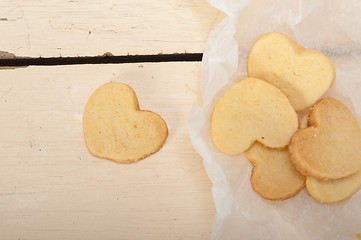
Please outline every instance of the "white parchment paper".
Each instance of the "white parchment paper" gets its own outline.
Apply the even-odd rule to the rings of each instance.
[[[266,33],[276,31],[284,33],[305,47],[320,50],[330,58],[335,65],[337,74],[335,85],[324,95],[334,97],[345,103],[353,112],[361,123],[361,1],[340,1],[326,0],[322,1],[302,0],[287,1],[275,0],[208,0],[212,5],[227,14],[226,18],[221,22],[209,37],[203,58],[200,88],[203,102],[201,106],[194,106],[188,120],[189,130],[193,146],[203,158],[207,173],[213,185],[212,192],[217,212],[213,224],[211,239],[262,239],[312,240],[335,239],[356,239],[355,233],[361,233],[361,191],[356,192],[351,198],[336,204],[320,204],[310,197],[304,188],[296,197],[283,201],[270,201],[262,199],[251,189],[250,180],[252,165],[242,156],[228,156],[218,151],[213,144],[210,134],[210,116],[216,101],[225,92],[227,88],[242,78],[246,77],[246,65],[248,53],[253,42]]]

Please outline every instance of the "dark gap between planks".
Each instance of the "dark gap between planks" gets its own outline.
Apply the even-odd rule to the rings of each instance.
[[[101,56],[85,57],[67,57],[27,58],[16,58],[0,59],[0,66],[4,67],[27,66],[39,66],[62,65],[89,64],[108,64],[141,63],[147,63],[155,62],[153,63],[166,62],[187,62],[202,61],[203,53],[175,53],[173,54],[167,54],[145,55],[136,55],[114,56],[105,55]]]

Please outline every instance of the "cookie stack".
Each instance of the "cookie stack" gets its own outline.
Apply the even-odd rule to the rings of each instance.
[[[253,165],[251,180],[252,187],[261,197],[271,200],[283,200],[295,196],[305,185],[312,197],[320,202],[329,203],[338,202],[351,196],[356,192],[361,183],[361,130],[357,120],[346,106],[338,100],[331,98],[319,99],[332,85],[336,76],[334,67],[331,61],[319,51],[304,48],[293,41],[288,37],[280,33],[270,33],[257,40],[252,47],[248,59],[247,71],[249,77],[238,82],[229,88],[227,92],[219,99],[214,108],[211,120],[211,133],[214,144],[221,151],[226,154],[235,155],[244,153]],[[299,124],[297,112],[308,110],[310,114]]]

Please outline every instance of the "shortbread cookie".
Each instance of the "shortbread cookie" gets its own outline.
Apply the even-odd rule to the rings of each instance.
[[[249,56],[247,69],[249,77],[253,77],[263,79],[271,83],[281,89],[288,97],[295,110],[298,111],[305,109],[315,103],[331,86],[335,79],[335,69],[333,64],[325,55],[318,51],[304,48],[293,41],[285,35],[276,32],[265,35],[256,41],[252,47]]]
[[[91,96],[86,105],[83,118],[83,124],[85,140],[87,146],[89,150],[93,155],[119,163],[130,163],[142,159],[159,150],[162,146],[168,134],[167,126],[165,122],[158,114],[148,111],[143,111],[139,110],[138,100],[134,91],[128,86],[124,84],[111,82],[99,87]]]
[[[337,100],[332,98],[326,98],[321,100],[313,106],[309,115],[308,127],[297,131],[292,138],[289,147],[291,160],[297,169],[301,174],[323,180],[335,179],[349,176],[361,169],[361,130],[358,122],[349,109],[344,104]]]
[[[266,146],[273,148],[282,148],[287,146],[293,134],[298,129],[298,120],[297,115],[286,96],[276,87],[262,80],[253,78],[248,78],[238,82],[229,88],[227,92],[218,101],[215,106],[211,119],[211,132],[212,138],[217,148],[224,153],[231,155],[241,154],[251,146],[256,140]]]
[[[246,157],[254,166],[252,171],[251,182],[252,188],[263,198],[271,200],[284,200],[294,196],[305,186],[305,177],[300,174],[295,168],[290,161],[287,149],[282,150],[272,149],[265,147],[259,143],[255,143],[250,149],[245,152]]]
[[[357,191],[361,184],[361,172],[360,170],[352,175],[347,177],[333,180],[325,181],[321,181],[311,177],[307,177],[306,184],[307,189],[311,196],[318,201],[325,203],[335,203],[341,201],[350,197]]]
[[[359,171],[350,176],[343,178],[326,181],[321,181],[311,177],[307,177],[306,182],[306,187],[311,196],[318,201],[325,203],[335,203],[341,201],[350,197],[356,192],[361,184],[361,171]],[[300,128],[306,128],[308,124],[308,115],[302,119],[300,124]]]

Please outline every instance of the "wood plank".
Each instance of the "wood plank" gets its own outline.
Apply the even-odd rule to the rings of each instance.
[[[2,0],[0,10],[0,50],[13,53],[17,56],[37,57],[80,56],[90,56],[101,55],[106,52],[110,52],[115,55],[138,54],[146,54],[196,52],[203,52],[208,35],[224,15],[213,7],[205,0],[154,0],[150,1],[142,0],[110,0],[106,1],[96,0],[89,0],[79,1],[75,0],[35,1],[21,0],[17,1],[9,0]]]
[[[191,106],[197,101],[200,69],[200,63],[152,63],[154,64],[92,65],[84,65],[22,68],[0,71],[0,213],[0,239],[208,239],[215,210],[211,196],[211,184],[203,167],[202,160],[191,145],[186,125],[186,119]],[[158,113],[166,120],[169,130],[169,135],[163,148],[155,154],[134,164],[118,164],[92,156],[85,146],[82,129],[82,118],[83,110],[88,98],[97,87],[109,81],[123,82],[131,86],[138,95],[141,109],[147,109]]]

